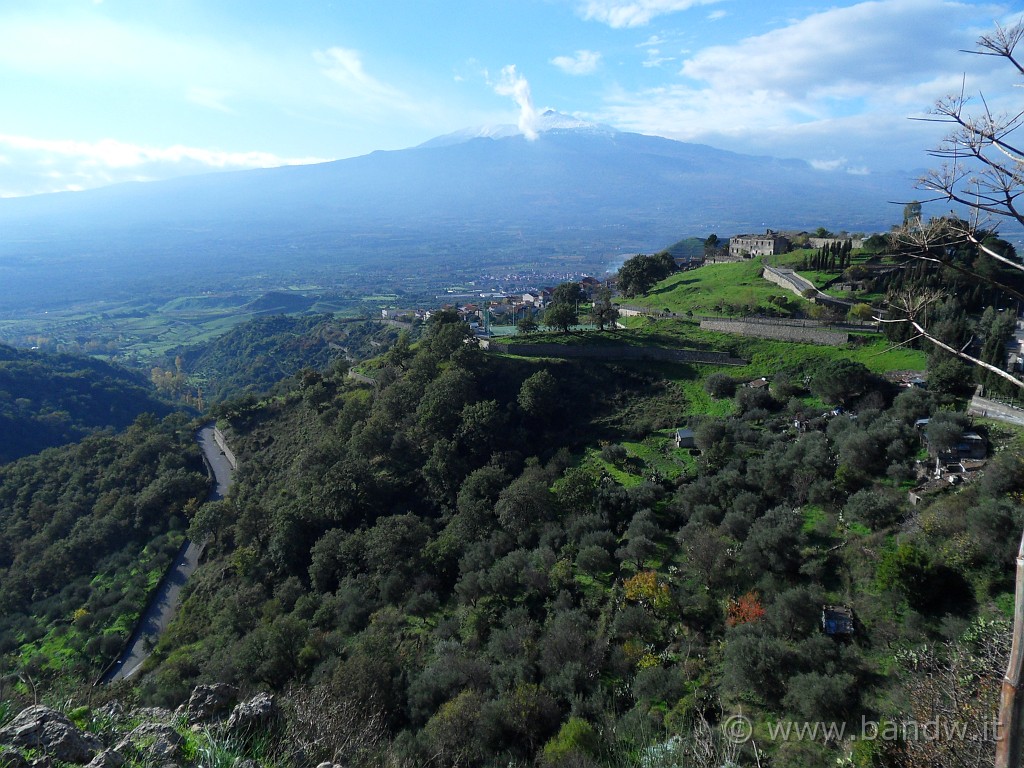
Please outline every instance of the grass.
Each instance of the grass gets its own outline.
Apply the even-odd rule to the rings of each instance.
[[[658,284],[651,292],[644,296],[626,300],[622,303],[682,314],[689,312],[698,315],[735,315],[750,314],[770,309],[777,313],[779,304],[810,307],[810,303],[790,292],[763,279],[761,275],[763,265],[760,259],[753,259],[749,261],[711,264],[672,276]]]

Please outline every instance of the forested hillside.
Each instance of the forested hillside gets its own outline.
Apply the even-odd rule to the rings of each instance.
[[[122,430],[143,412],[165,415],[171,408],[158,400],[144,378],[136,373],[93,359],[68,355],[57,355],[25,350],[0,345],[0,447],[0,464],[55,446],[78,440],[92,431],[109,427]]]
[[[735,387],[725,372],[707,382],[718,416],[691,417],[697,462],[672,481],[622,443],[625,435],[679,424],[692,403],[675,380],[700,374],[685,367],[490,357],[465,342],[466,330],[453,316],[441,315],[417,347],[398,346],[384,358],[376,389],[335,375],[307,375],[281,399],[225,405],[222,412],[241,467],[230,499],[204,507],[189,525],[193,537],[213,537],[178,620],[158,646],[140,686],[144,701],[179,703],[197,681],[223,681],[251,689],[284,690],[297,684],[346,715],[316,725],[321,756],[357,765],[440,764],[650,765],[657,753],[689,765],[701,753],[717,766],[732,758],[754,761],[753,744],[777,766],[818,766],[846,759],[865,765],[944,759],[942,742],[771,739],[765,729],[780,720],[856,723],[926,717],[933,709],[977,727],[998,687],[1016,538],[1024,521],[1018,499],[1024,483],[1019,441],[1008,433],[989,432],[999,450],[980,479],[957,488],[945,483],[911,507],[906,491],[930,463],[916,421],[954,405],[922,390],[900,391],[857,363],[836,359],[779,371],[772,389]],[[753,742],[734,743],[710,727],[737,712],[750,719]],[[823,607],[850,609],[854,631],[834,638],[822,632]],[[966,429],[962,417],[937,416],[930,439],[951,441]],[[968,709],[950,709],[943,698],[949,688],[975,703]],[[950,657],[971,666],[971,676],[950,671]],[[992,743],[977,739],[970,748],[982,756]]]
[[[181,544],[188,518],[208,493],[206,474],[187,419],[177,414],[161,422],[144,416],[119,435],[100,434],[87,437],[76,444],[48,450],[0,467],[0,655],[4,667],[48,687],[91,681],[119,652],[147,598]]]
[[[214,402],[248,393],[268,392],[274,384],[305,369],[326,371],[334,364],[347,359],[362,359],[381,353],[397,338],[398,330],[360,318],[337,319],[330,315],[318,314],[305,316],[278,315],[256,319],[242,324],[210,342],[174,350],[163,368],[154,371],[154,380],[171,390],[187,388],[188,381],[198,385],[207,401]]]

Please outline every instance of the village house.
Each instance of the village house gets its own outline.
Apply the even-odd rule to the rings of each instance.
[[[824,605],[822,611],[822,628],[825,634],[834,637],[851,637],[854,633],[855,627],[852,609],[846,606]]]
[[[731,238],[729,244],[729,256],[735,258],[751,258],[757,256],[767,256],[780,254],[788,252],[790,245],[790,241],[776,232],[769,230],[763,235],[739,235]]]
[[[695,448],[694,431],[690,429],[677,429],[675,432],[674,443],[677,448]]]

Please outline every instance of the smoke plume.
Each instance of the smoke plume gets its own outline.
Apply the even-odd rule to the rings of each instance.
[[[522,75],[518,74],[515,65],[507,65],[501,71],[501,80],[494,85],[495,92],[500,95],[512,97],[520,109],[518,124],[519,130],[529,140],[535,140],[538,136],[536,125],[538,115],[534,106],[528,81]]]

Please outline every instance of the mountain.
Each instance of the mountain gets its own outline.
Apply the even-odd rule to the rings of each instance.
[[[656,250],[684,235],[730,234],[774,228],[887,229],[900,213],[889,201],[910,196],[909,174],[856,176],[816,170],[803,161],[748,156],[651,136],[620,132],[555,115],[542,115],[535,140],[502,128],[451,135],[417,147],[314,165],[215,174],[157,182],[123,184],[92,191],[0,200],[0,276],[8,308],[159,290],[186,280],[222,285],[257,276],[341,278],[348,275],[384,281],[427,275],[445,281],[450,274],[478,275],[487,270],[555,262],[595,270],[635,252]]]

